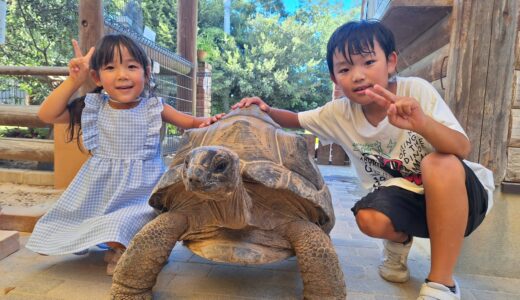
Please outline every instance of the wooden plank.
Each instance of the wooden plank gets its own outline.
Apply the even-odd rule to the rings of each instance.
[[[92,47],[96,45],[97,41],[104,35],[104,24],[102,0],[79,0],[79,44],[84,54]],[[92,79],[89,77],[88,81],[82,86],[80,94],[83,95],[93,90],[96,86]]]
[[[509,115],[511,111],[513,84],[513,74],[515,60],[516,28],[516,24],[520,6],[517,1],[505,0],[495,0],[493,11],[492,31],[489,56],[488,74],[486,84],[486,90],[484,112],[484,118],[482,124],[482,135],[480,151],[478,160],[485,165],[493,165],[492,170],[494,171],[496,184],[503,180],[506,172],[507,156],[507,143],[509,123]],[[512,15],[506,19],[507,15]]]
[[[515,70],[514,74],[513,85],[513,104],[512,102],[513,108],[520,108],[520,70]]]
[[[513,147],[520,148],[520,109],[512,109],[511,118],[511,124],[510,139],[508,145],[509,147]]]
[[[51,140],[31,139],[10,138],[0,138],[0,159],[15,160],[28,160],[46,162],[50,162],[54,161],[54,142]]]
[[[420,1],[414,0],[392,0],[382,15],[376,12],[375,18],[379,19],[393,31],[396,41],[397,49],[405,49],[409,44],[442,19],[450,14],[453,4],[453,0],[424,0]]]
[[[449,44],[446,45],[430,54],[425,57],[416,63],[401,71],[399,74],[403,76],[413,76],[420,77],[426,80],[431,82],[439,79],[446,76],[447,68],[447,61],[449,49]]]
[[[317,151],[317,164],[326,165],[328,165],[330,160],[330,150],[331,146],[330,144],[326,145],[322,145],[320,141],[319,144],[319,145],[316,151]]]
[[[516,45],[515,58],[516,56],[515,64],[515,68],[516,70],[520,70],[520,31],[517,31],[516,34]],[[519,15],[520,17],[520,14],[518,14]]]
[[[403,70],[417,62],[428,55],[449,43],[451,28],[450,17],[446,16],[405,48],[400,50],[398,60],[398,70]]]
[[[19,250],[20,248],[19,233],[16,231],[12,231],[0,230],[0,260]]]
[[[508,149],[508,153],[507,166],[505,178],[504,180],[510,182],[520,182],[520,148],[516,148],[510,147]]]
[[[0,105],[0,125],[30,127],[34,128],[47,127],[51,125],[45,123],[40,120],[37,115],[40,106],[32,105],[26,105],[22,106],[14,105]]]
[[[177,53],[190,62],[195,66],[197,66],[196,46],[197,42],[197,19],[198,1],[186,0],[178,0],[178,8],[177,12],[178,16],[177,27]],[[179,77],[178,80],[177,97],[192,101],[192,105],[191,109],[187,107],[182,107],[178,106],[177,109],[181,111],[192,111],[194,116],[196,113],[196,95],[195,68],[193,68],[189,74],[192,79],[187,78],[184,76]],[[188,87],[191,91],[187,90],[181,87]],[[178,101],[179,105],[183,103],[183,101]]]
[[[0,75],[14,75],[21,76],[25,75],[30,76],[68,76],[69,72],[67,67],[39,67],[17,66],[0,66]]]
[[[486,1],[456,0],[453,9],[453,21],[447,74],[448,80],[446,86],[446,100],[465,129],[473,145],[473,150],[468,159],[479,162],[493,171],[495,175],[495,183],[499,183],[505,177],[507,138],[511,105],[516,23],[518,10],[517,1],[500,0]],[[504,19],[503,15],[512,15]]]
[[[331,147],[331,164],[334,165],[346,165],[347,157],[346,153],[345,152],[341,146],[336,144],[332,144]]]

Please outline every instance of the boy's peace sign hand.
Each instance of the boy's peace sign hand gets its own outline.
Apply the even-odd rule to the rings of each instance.
[[[87,53],[83,55],[78,43],[74,38],[72,43],[75,55],[74,59],[71,59],[68,65],[69,71],[69,77],[73,80],[80,85],[84,83],[87,79],[89,75],[90,68],[89,64],[92,56],[94,52],[94,47],[91,47]]]
[[[421,132],[425,127],[428,120],[417,100],[411,97],[404,97],[398,96],[381,86],[376,84],[373,88],[373,90],[366,90],[365,94],[371,98],[378,104],[386,108],[388,117],[391,124],[399,128],[410,130],[416,132]]]

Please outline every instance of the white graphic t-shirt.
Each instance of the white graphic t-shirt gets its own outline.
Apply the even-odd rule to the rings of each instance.
[[[348,98],[342,97],[316,109],[299,113],[298,116],[301,126],[317,135],[324,144],[333,142],[342,146],[350,158],[364,188],[369,191],[381,186],[398,186],[417,193],[424,193],[420,171],[420,162],[428,154],[435,151],[431,144],[424,138],[415,132],[398,128],[389,123],[388,118],[383,119],[376,127],[370,124],[363,113],[361,105],[351,102]],[[411,77],[397,77],[397,95],[415,98],[421,106],[424,113],[444,125],[466,135],[446,103],[431,84],[421,78]],[[492,205],[492,194],[494,187],[492,173],[480,164],[464,161],[476,174],[488,193],[488,212]]]

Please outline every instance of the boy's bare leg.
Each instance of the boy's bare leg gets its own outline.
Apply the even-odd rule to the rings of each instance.
[[[459,159],[453,155],[433,153],[425,157],[421,163],[421,171],[426,200],[428,226],[431,245],[431,269],[428,276],[429,280],[449,286],[454,286],[452,275],[462,246],[468,218],[468,202],[465,181],[465,170]]]
[[[368,208],[363,208],[365,209],[360,209],[356,215],[356,221],[359,228],[363,233],[369,236],[376,238],[380,238],[388,240],[395,242],[402,243],[406,241],[409,237],[406,233],[400,232],[395,231],[394,227],[390,219],[384,214],[374,209]]]

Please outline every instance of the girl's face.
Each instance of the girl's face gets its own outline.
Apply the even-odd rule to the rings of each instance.
[[[397,56],[395,52],[386,57],[384,51],[375,39],[373,53],[367,53],[357,54],[351,56],[352,62],[348,61],[338,49],[333,56],[333,66],[334,76],[332,79],[336,84],[350,100],[362,105],[373,104],[371,98],[365,95],[365,90],[371,90],[376,83],[391,90],[395,87],[389,86],[388,79],[390,74],[395,73],[397,61]]]
[[[146,81],[145,71],[142,65],[133,58],[129,53],[126,47],[115,47],[114,60],[110,63],[103,66],[101,68],[97,73],[93,72],[93,77],[96,84],[103,87],[110,97],[112,99],[122,103],[128,103],[135,102],[138,97],[142,94]],[[119,49],[121,49],[121,54],[120,56]]]

